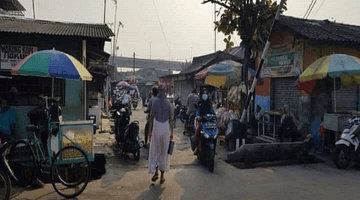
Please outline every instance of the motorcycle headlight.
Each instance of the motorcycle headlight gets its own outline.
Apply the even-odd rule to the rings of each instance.
[[[120,112],[121,111],[122,112],[126,112],[125,108],[121,108]]]
[[[207,133],[204,133],[204,137],[207,139],[211,138],[210,137]]]
[[[116,111],[117,115],[120,115],[120,112],[118,111]]]

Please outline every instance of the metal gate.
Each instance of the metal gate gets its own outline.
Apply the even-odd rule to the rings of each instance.
[[[337,90],[336,91],[336,111],[339,112],[346,112],[353,111],[358,109],[358,86],[351,86],[353,87],[345,88],[341,88]],[[334,90],[332,93],[332,98],[333,104],[332,102],[333,109],[335,105],[334,98]]]
[[[277,78],[271,79],[272,81],[272,106],[273,110],[278,110],[284,106],[284,105],[288,105],[291,112],[294,114],[298,113],[299,105],[299,101],[300,91],[296,89],[296,78],[290,77],[292,78]]]

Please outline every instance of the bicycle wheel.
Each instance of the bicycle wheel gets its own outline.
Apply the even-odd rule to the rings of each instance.
[[[68,146],[61,149],[55,156],[52,163],[51,168],[51,174],[52,184],[56,192],[60,195],[66,198],[73,198],[77,196],[82,193],[85,189],[88,183],[90,176],[91,171],[90,163],[84,151],[77,147],[73,146]]]
[[[25,187],[31,184],[32,182],[36,177],[36,167],[35,154],[33,150],[33,149],[28,142],[24,141],[20,140],[22,141],[18,141],[11,147],[10,152],[9,156],[8,154],[9,165],[12,170],[19,181],[18,183],[21,187]]]
[[[9,176],[5,171],[1,170],[0,171],[0,200],[9,200],[11,196],[11,184]]]

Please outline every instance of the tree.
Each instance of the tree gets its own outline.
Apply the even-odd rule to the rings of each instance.
[[[278,5],[276,1],[268,0],[203,0],[203,4],[211,2],[211,3],[215,3],[225,8],[224,12],[222,13],[219,21],[214,22],[216,27],[215,30],[222,32],[228,37],[223,40],[227,45],[227,49],[234,45],[231,42],[231,36],[235,31],[239,35],[245,48],[241,79],[247,86],[248,69],[251,59],[251,52],[254,52],[263,48],[267,39],[278,8]],[[286,9],[286,0],[281,12]]]

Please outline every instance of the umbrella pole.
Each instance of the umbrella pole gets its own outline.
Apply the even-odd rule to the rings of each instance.
[[[336,82],[334,77],[334,111],[336,114]]]
[[[52,98],[54,98],[54,78],[52,78]]]

